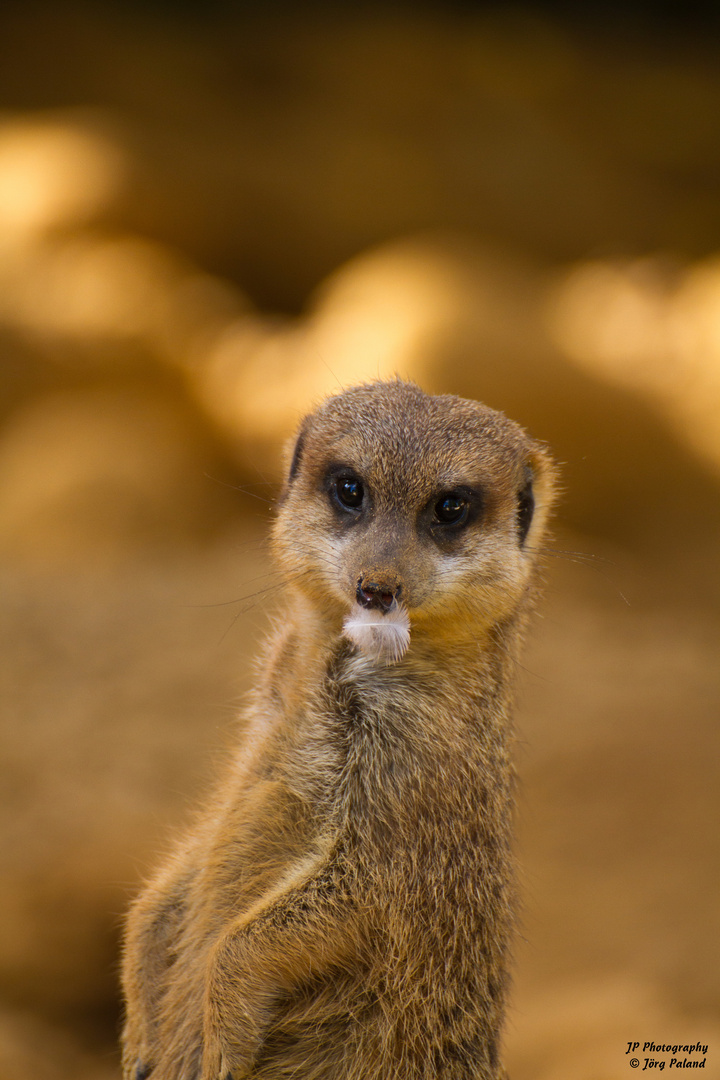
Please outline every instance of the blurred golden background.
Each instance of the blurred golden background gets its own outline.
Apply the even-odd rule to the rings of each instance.
[[[518,830],[525,907],[506,1051],[514,1080],[614,1080],[628,1075],[628,1040],[710,1044],[704,1076],[720,1076],[720,786],[718,548],[720,529],[720,31],[711,5],[689,4],[675,21],[636,4],[594,15],[568,5],[314,6],[5,0],[0,17],[0,558],[3,707],[0,927],[0,1080],[109,1080],[117,1075],[117,948],[126,903],[211,778],[252,675],[252,657],[279,595],[266,544],[282,444],[309,405],[338,386],[398,371],[431,391],[461,393],[502,409],[552,446],[562,464],[564,488],[545,594],[522,670],[517,753],[521,782]]]

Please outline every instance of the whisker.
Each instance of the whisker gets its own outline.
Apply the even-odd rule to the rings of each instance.
[[[263,486],[276,488],[276,485],[264,480],[251,485],[243,484],[234,484],[224,480],[205,472],[203,475],[212,482],[231,490],[240,492],[272,506],[278,502],[276,498],[268,499],[249,490],[250,487]]]
[[[585,562],[589,564],[593,564],[599,562],[603,562],[609,565],[616,565],[614,560],[598,554],[564,549],[542,547],[533,549],[536,553],[542,557],[546,556],[560,558],[565,558],[569,561]]]
[[[279,589],[284,582],[278,581],[264,588],[249,594],[229,600],[210,603],[190,605],[191,607],[201,609],[210,609],[231,606]],[[264,578],[270,575],[263,575]]]
[[[596,564],[603,563],[611,567],[618,565],[613,560],[601,555],[590,553],[547,547],[529,548],[539,557],[549,557],[558,558],[591,569],[605,581],[628,607],[632,606],[631,602],[613,580]]]
[[[279,590],[285,582],[279,581],[273,585],[249,595],[250,596],[233,601],[226,602],[227,605],[235,603],[243,603],[245,605],[237,611],[229,624],[219,639],[219,644],[223,643],[236,624],[239,618],[258,606],[264,596],[266,597]],[[245,603],[248,600],[252,600],[252,603]],[[211,606],[226,606],[221,604]]]

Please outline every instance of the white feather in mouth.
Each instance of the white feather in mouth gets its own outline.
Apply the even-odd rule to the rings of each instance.
[[[343,632],[357,647],[362,655],[369,659],[389,665],[396,663],[401,659],[408,647],[410,639],[410,623],[407,610],[403,604],[395,601],[390,610],[385,613],[378,609],[369,609],[356,605],[344,621]]]

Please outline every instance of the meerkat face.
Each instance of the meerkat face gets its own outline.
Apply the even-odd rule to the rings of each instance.
[[[474,638],[514,612],[526,592],[552,496],[552,465],[546,452],[506,417],[478,403],[449,396],[432,397],[413,385],[395,381],[359,386],[328,400],[304,421],[293,445],[287,482],[274,531],[274,545],[281,564],[295,585],[318,611],[342,620],[343,632],[368,659],[387,664],[400,661],[415,633],[460,641]]]

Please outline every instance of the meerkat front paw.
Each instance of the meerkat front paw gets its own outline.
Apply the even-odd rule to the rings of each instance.
[[[148,1080],[154,1069],[156,1056],[152,1053],[149,1043],[146,1039],[134,1037],[127,1032],[124,1039],[123,1058],[123,1080]]]
[[[227,1057],[222,1054],[215,1054],[211,1056],[206,1054],[204,1058],[202,1072],[198,1080],[243,1080],[251,1074],[252,1061],[247,1059],[244,1063],[238,1062],[230,1063]]]
[[[232,1040],[232,1046],[216,1032],[210,1033],[206,1031],[201,1073],[199,1080],[243,1080],[250,1075],[256,1056],[257,1045],[250,1040],[244,1045],[236,1038]]]

